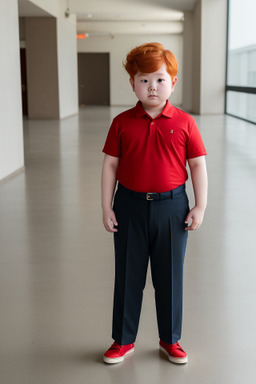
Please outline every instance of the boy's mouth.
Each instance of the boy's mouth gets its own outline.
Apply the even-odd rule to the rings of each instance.
[[[149,94],[149,98],[156,98],[158,96],[155,94]]]

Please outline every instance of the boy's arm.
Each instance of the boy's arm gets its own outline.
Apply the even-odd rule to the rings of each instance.
[[[117,229],[113,227],[118,225],[114,212],[112,208],[112,204],[116,183],[116,174],[119,162],[119,158],[108,155],[105,155],[103,163],[102,172],[101,188],[102,190],[102,203],[103,219],[103,223],[105,227],[108,232],[117,232]]]
[[[196,230],[201,226],[203,219],[207,203],[207,192],[208,184],[206,167],[205,156],[200,156],[200,157],[189,159],[188,162],[190,169],[195,199],[195,206],[190,211],[186,218],[185,222],[187,225],[192,218],[192,223],[185,230]]]

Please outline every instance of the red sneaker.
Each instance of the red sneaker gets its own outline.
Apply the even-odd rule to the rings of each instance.
[[[160,349],[168,355],[170,361],[174,363],[181,364],[187,363],[188,362],[188,358],[186,353],[181,347],[177,341],[175,344],[170,344],[166,343],[161,340],[160,339],[159,345],[160,343]]]
[[[104,362],[110,364],[122,362],[124,360],[125,356],[129,354],[134,352],[134,344],[123,345],[123,346],[115,342],[114,342],[111,347],[107,350],[103,357]]]

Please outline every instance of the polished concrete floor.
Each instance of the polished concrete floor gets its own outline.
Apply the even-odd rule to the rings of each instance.
[[[121,365],[109,366],[103,364],[102,355],[111,342],[112,291],[114,270],[112,236],[105,231],[101,222],[100,194],[101,150],[112,118],[124,108],[90,107],[81,110],[79,115],[60,121],[24,121],[26,171],[0,185],[0,384],[119,384],[163,384],[167,383],[210,384],[254,384],[256,380],[256,260],[255,244],[256,192],[256,126],[227,116],[196,116],[208,151],[209,201],[204,223],[200,230],[190,234],[185,264],[184,316],[182,346],[188,351],[189,361],[184,367],[171,364],[159,351],[152,283],[149,274],[145,292],[139,331],[134,354]],[[191,184],[189,180],[188,191],[192,201]]]

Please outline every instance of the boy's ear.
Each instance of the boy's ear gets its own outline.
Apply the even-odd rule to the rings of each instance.
[[[133,90],[134,92],[134,81],[131,77],[129,80]]]
[[[172,91],[174,91],[175,87],[176,84],[178,80],[177,76],[175,76],[172,80]]]

